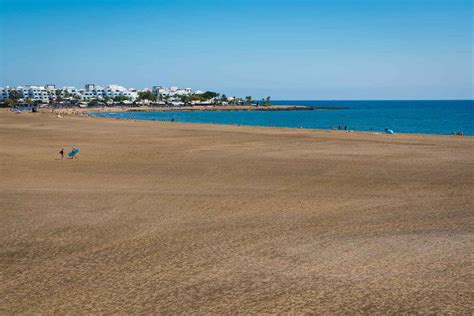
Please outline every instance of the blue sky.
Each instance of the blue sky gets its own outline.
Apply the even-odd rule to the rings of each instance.
[[[131,87],[140,88],[159,84],[215,90],[230,95],[262,97],[268,95],[275,99],[473,99],[473,4],[471,0],[242,0],[177,0],[173,1],[77,0],[0,0],[0,86],[8,85],[53,83],[60,86],[67,85],[82,86],[88,82],[101,84],[116,83]]]

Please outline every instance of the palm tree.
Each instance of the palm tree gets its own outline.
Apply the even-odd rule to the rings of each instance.
[[[4,106],[10,108],[15,106],[16,105],[14,100],[13,100],[9,98],[8,98],[4,100],[3,103]]]
[[[11,90],[8,94],[10,99],[11,99],[15,101],[16,101],[21,98],[21,96],[19,92],[15,90]]]

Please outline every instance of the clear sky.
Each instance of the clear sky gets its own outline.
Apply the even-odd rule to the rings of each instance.
[[[274,99],[473,99],[473,2],[469,0],[182,0],[146,0],[0,0],[0,86],[8,85],[53,83],[57,86],[118,83],[128,87],[142,88],[157,85],[188,87],[213,90],[231,95],[260,97],[270,95]]]

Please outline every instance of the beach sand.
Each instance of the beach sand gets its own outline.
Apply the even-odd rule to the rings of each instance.
[[[37,108],[37,111],[43,113],[52,113],[56,115],[77,115],[86,114],[92,112],[161,112],[172,112],[176,111],[181,112],[186,112],[205,111],[209,112],[218,111],[223,111],[227,112],[232,111],[298,111],[325,110],[339,110],[343,108],[325,107],[310,107],[299,105],[282,105],[262,106],[240,105],[203,105],[181,106],[168,106],[164,105],[156,106],[110,106],[76,108],[78,107],[70,108],[66,107],[53,109],[48,107],[41,107]]]
[[[154,122],[139,122],[76,116],[58,118],[50,114],[0,112],[0,314],[21,313],[160,313],[164,314],[293,313],[445,313],[472,314],[474,310],[474,137],[415,135],[392,135]],[[65,146],[77,146],[81,150],[78,160],[60,160],[58,151]]]

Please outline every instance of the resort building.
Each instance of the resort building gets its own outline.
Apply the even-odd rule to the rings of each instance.
[[[11,91],[16,91],[15,97],[20,102],[38,101],[45,103],[55,100],[59,97],[63,100],[73,100],[73,99],[86,101],[97,100],[103,100],[106,98],[113,100],[118,97],[127,99],[133,102],[137,100],[139,92],[146,91],[151,91],[157,97],[158,101],[164,97],[170,102],[181,102],[183,96],[189,96],[195,94],[202,94],[203,92],[199,90],[195,92],[190,88],[180,88],[176,86],[166,87],[156,85],[150,89],[146,88],[142,90],[133,89],[133,88],[128,89],[118,84],[112,84],[102,87],[93,83],[89,83],[84,85],[84,89],[78,89],[72,86],[67,86],[57,89],[54,84],[47,84],[43,86],[32,86],[34,85],[12,87],[8,86],[4,87],[0,87],[0,103],[10,97]]]
[[[137,99],[138,98],[138,94],[137,90],[133,89],[134,90],[129,90],[122,86],[114,84],[110,84],[112,85],[107,86],[104,91],[104,97],[107,97],[113,99],[116,97],[126,97],[133,101]]]
[[[10,87],[8,86],[4,87],[0,87],[0,101],[2,101],[8,98],[9,96],[9,91]]]
[[[193,93],[192,89],[191,88],[187,88],[181,89],[175,86],[168,87],[168,88],[160,86],[153,86],[152,91],[158,98],[162,96],[166,96],[170,97],[175,96],[183,96],[192,95]]]
[[[102,87],[94,84],[86,84],[85,86],[85,90],[81,92],[81,99],[86,100],[91,100],[95,99],[100,100],[104,99],[105,95],[104,91],[106,90]]]
[[[80,96],[79,90],[74,87],[63,87],[61,92],[61,96],[63,97],[76,96]]]
[[[46,90],[46,88],[42,86],[26,86],[10,87],[8,86],[4,88],[0,86],[0,100],[2,101],[10,97],[11,92],[14,91],[18,92],[19,100],[25,101],[29,100],[34,101],[39,101],[47,103],[54,94],[54,91]]]

